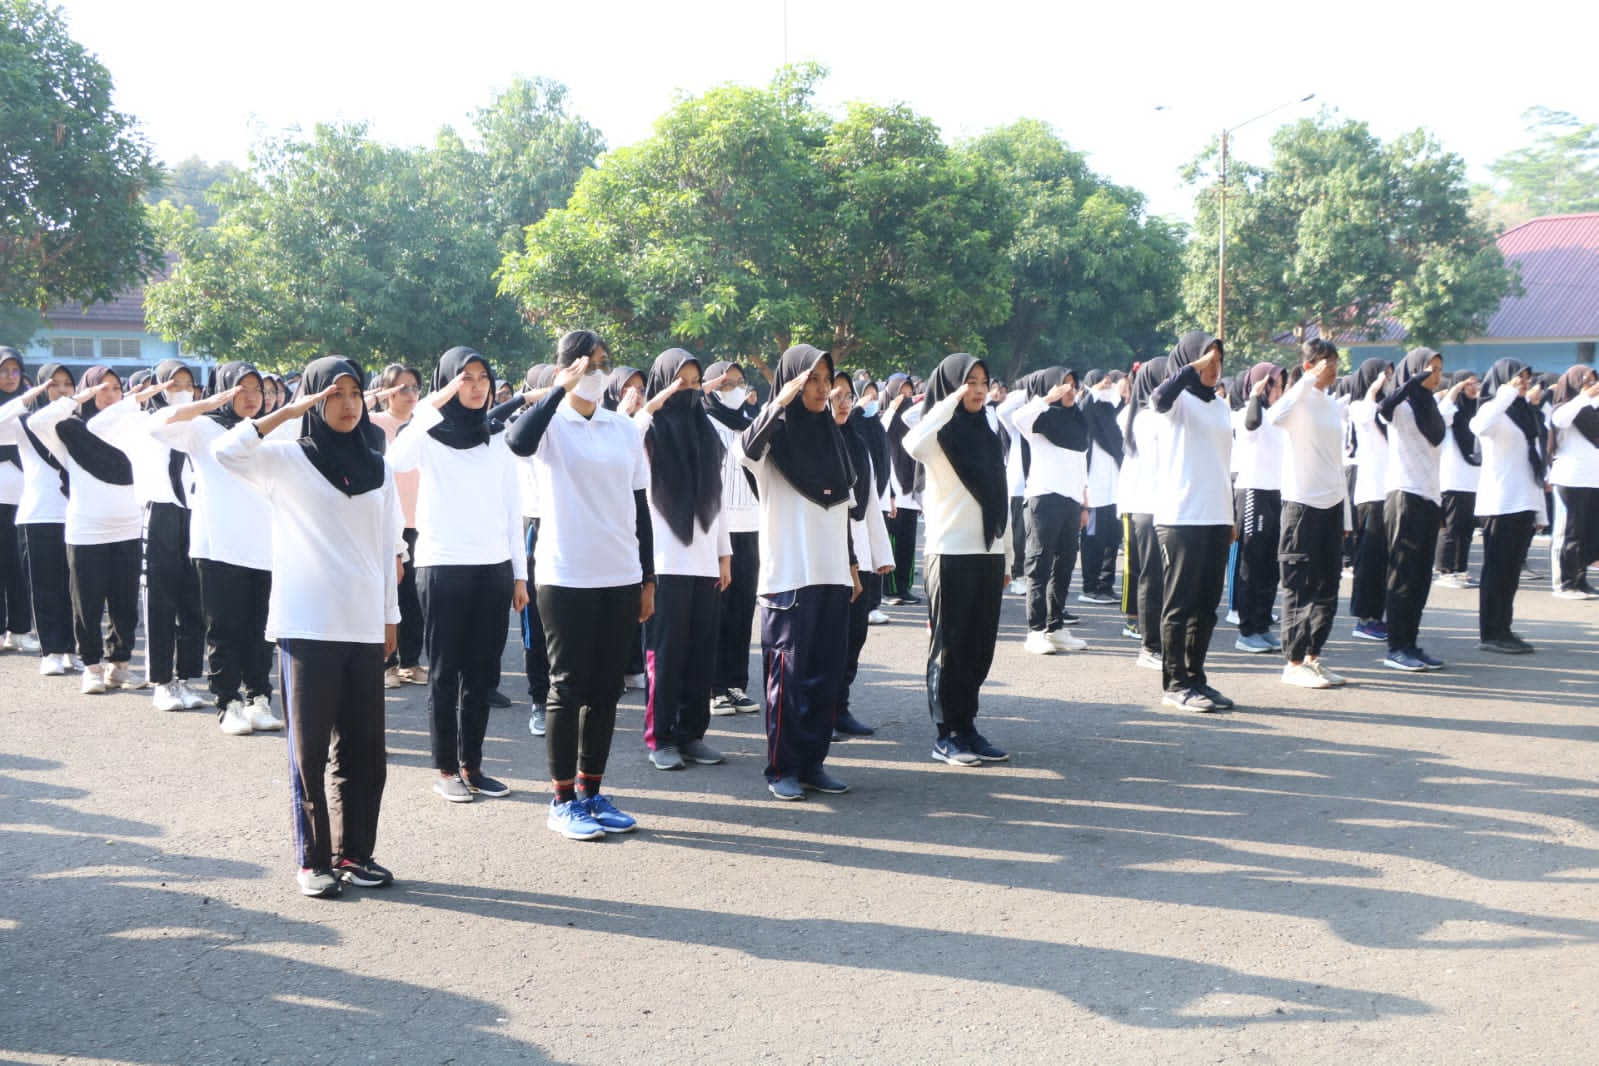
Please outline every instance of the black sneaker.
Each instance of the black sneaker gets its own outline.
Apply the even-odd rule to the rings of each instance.
[[[1008,753],[996,747],[979,733],[974,730],[965,735],[964,739],[972,752],[977,755],[980,760],[986,762],[999,762],[1008,761],[1009,757]]]
[[[761,706],[742,689],[734,687],[730,687],[725,694],[735,711],[742,713],[755,713],[761,711]]]
[[[1079,616],[1077,616],[1066,610],[1062,610],[1057,620],[1059,625],[1064,626],[1071,626],[1079,624],[1081,620]]]
[[[371,859],[357,860],[345,857],[335,861],[332,873],[345,883],[362,887],[385,887],[393,883],[394,879],[392,872]]]
[[[849,785],[841,780],[834,777],[821,767],[817,767],[811,771],[799,775],[798,780],[803,789],[830,794],[842,794],[849,792]]]
[[[479,770],[469,770],[463,769],[461,775],[469,790],[473,793],[495,798],[507,796],[512,792],[509,787],[503,783],[484,774]]]
[[[899,597],[898,604],[912,606],[921,604],[924,601],[913,593],[907,593]]]
[[[874,735],[875,729],[855,718],[851,712],[846,709],[838,712],[834,725],[834,733],[847,737],[862,737]]]
[[[512,702],[510,698],[505,695],[497,689],[492,690],[487,699],[488,704],[491,708],[500,709],[504,709],[512,706]]]
[[[1235,702],[1207,684],[1196,686],[1205,696],[1209,697],[1216,710],[1229,710],[1235,707]]]

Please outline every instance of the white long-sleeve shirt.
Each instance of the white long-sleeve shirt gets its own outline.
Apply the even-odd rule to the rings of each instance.
[[[148,432],[161,444],[188,454],[194,473],[194,490],[190,497],[190,557],[271,572],[273,559],[271,508],[264,496],[252,485],[219,463],[212,449],[230,430],[203,414],[190,419],[161,421],[159,414]]]
[[[1480,481],[1481,467],[1468,462],[1452,434],[1447,435],[1440,449],[1440,486],[1442,491],[1476,493]],[[1440,414],[1447,427],[1451,424],[1458,410],[1458,405],[1446,399],[1440,399]]]
[[[26,403],[19,398],[0,406],[0,443],[10,443],[17,447],[22,465],[22,491],[17,502],[16,524],[64,524],[68,499],[61,489],[60,473],[46,462],[26,436],[22,419],[28,412]]]
[[[64,396],[32,415],[29,425],[40,441],[68,471],[72,492],[66,503],[64,537],[68,545],[96,545],[140,539],[142,532],[142,511],[132,485],[111,485],[96,478],[74,461],[59,437],[57,427],[74,413],[77,406],[72,397]],[[89,431],[114,446],[117,442],[117,416],[114,405],[97,413],[88,423]]]
[[[1313,377],[1307,374],[1264,412],[1265,421],[1280,430],[1286,444],[1281,465],[1281,488],[1283,501],[1321,509],[1345,503],[1347,499],[1342,443],[1343,425],[1341,407],[1336,398],[1316,386]]]
[[[386,456],[396,473],[420,469],[416,516],[418,535],[415,566],[484,565],[510,561],[515,580],[527,580],[527,568],[514,457],[507,447],[503,433],[492,436],[488,443],[461,450],[434,439],[428,432],[443,421],[443,415],[430,404],[419,404],[406,431],[397,435]],[[544,541],[541,524],[540,552]]]
[[[1348,405],[1348,419],[1354,430],[1356,443],[1356,474],[1353,492],[1353,502],[1357,505],[1384,501],[1387,490],[1387,472],[1389,457],[1389,443],[1377,421],[1377,401],[1354,399]]]
[[[1157,487],[1153,513],[1156,525],[1170,526],[1197,525],[1234,525],[1230,471],[1230,456],[1232,444],[1230,409],[1223,400],[1203,400],[1186,389],[1180,391],[1169,410],[1163,413],[1153,407],[1138,419],[1141,424],[1146,417],[1166,422],[1160,437],[1159,460],[1153,476]]]
[[[1231,414],[1234,428],[1232,465],[1237,475],[1234,482],[1235,488],[1271,491],[1281,491],[1283,484],[1283,467],[1287,445],[1286,434],[1268,417],[1271,407],[1263,411],[1260,424],[1253,430],[1246,428],[1247,406]]]
[[[218,439],[212,455],[225,470],[269,502],[273,577],[266,628],[268,640],[296,639],[369,644],[384,644],[385,625],[400,622],[395,559],[404,551],[404,518],[392,470],[386,469],[382,488],[349,497],[326,480],[296,442],[262,441],[253,422],[245,421]]]
[[[951,395],[928,409],[904,439],[906,449],[925,467],[925,488],[923,496],[923,513],[925,525],[924,550],[927,555],[998,555],[1006,558],[1008,571],[1012,549],[1011,538],[1004,529],[992,544],[985,541],[981,504],[967,489],[937,439],[938,432],[950,422],[962,400],[959,395]],[[1037,469],[1037,453],[1032,461]]]
[[[1543,490],[1535,477],[1528,453],[1529,444],[1522,430],[1508,417],[1508,408],[1517,398],[1517,392],[1507,385],[1499,389],[1491,400],[1482,403],[1470,423],[1471,431],[1478,436],[1482,454],[1482,471],[1475,502],[1475,515],[1483,517],[1533,511],[1538,524],[1547,524]]]
[[[1088,477],[1088,458],[1087,445],[1082,451],[1059,447],[1034,430],[1037,421],[1050,407],[1043,396],[1028,399],[1012,416],[1013,423],[1021,432],[1028,445],[1030,458],[1024,495],[1028,498],[1054,494],[1072,499],[1081,504],[1086,496]]]
[[[742,464],[754,474],[758,488],[760,521],[759,534],[761,548],[757,595],[770,596],[807,587],[833,585],[852,587],[848,506],[845,500],[829,508],[817,504],[796,490],[771,461],[769,450],[762,450],[759,458],[753,458],[745,451],[741,435],[737,445]],[[761,417],[772,411],[770,403]]]
[[[1093,438],[1091,432],[1088,459],[1086,498],[1087,505],[1097,508],[1116,502],[1119,488],[1120,468],[1115,458],[1109,453],[1103,450]],[[1113,386],[1109,388],[1090,390],[1085,399],[1079,401],[1095,404],[1108,404],[1114,409],[1120,400]],[[1087,408],[1084,414],[1092,418],[1092,408]]]
[[[736,446],[740,433],[712,418],[712,424],[726,449],[722,474],[723,510],[729,533],[753,533],[759,530],[759,504],[746,475]]]
[[[1556,437],[1555,457],[1551,465],[1550,479],[1553,484],[1571,487],[1599,488],[1599,449],[1580,432],[1573,427],[1573,421],[1582,410],[1599,408],[1599,398],[1580,396],[1554,409],[1551,418]]]
[[[1408,493],[1437,503],[1441,503],[1440,446],[1431,445],[1416,426],[1414,414],[1408,402],[1402,402],[1395,408],[1388,433],[1387,464],[1385,475],[1385,492],[1398,491]],[[1362,441],[1361,448],[1363,458],[1365,445]]]

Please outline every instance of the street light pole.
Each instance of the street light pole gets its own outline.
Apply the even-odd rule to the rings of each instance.
[[[1218,230],[1218,314],[1216,336],[1218,340],[1225,340],[1226,280],[1225,256],[1226,240],[1227,182],[1228,144],[1230,135],[1243,127],[1293,105],[1310,101],[1317,95],[1313,92],[1299,98],[1287,101],[1229,128],[1222,128],[1220,136],[1219,199]]]

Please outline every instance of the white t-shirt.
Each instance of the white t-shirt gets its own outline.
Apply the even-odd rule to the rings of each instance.
[[[1253,430],[1246,429],[1247,407],[1231,414],[1234,427],[1233,452],[1233,466],[1237,476],[1234,483],[1235,488],[1271,491],[1280,491],[1283,486],[1283,467],[1287,435],[1269,418],[1270,408],[1261,411],[1261,423]]]
[[[1166,423],[1160,436],[1159,459],[1153,476],[1157,489],[1153,514],[1156,525],[1171,526],[1196,525],[1234,525],[1230,462],[1232,443],[1230,409],[1222,399],[1206,401],[1183,388],[1169,410],[1163,413],[1153,408],[1138,420],[1141,424],[1146,416]]]
[[[924,552],[928,555],[999,555],[1007,558],[1007,573],[1012,551],[1012,539],[1008,534],[1009,508],[1006,515],[1006,530],[991,543],[985,543],[983,517],[980,503],[965,486],[937,439],[938,432],[951,421],[962,398],[952,395],[933,405],[905,437],[906,448],[925,468],[924,516],[925,526]],[[1038,469],[1038,454],[1035,450],[1032,462],[1034,472]]]
[[[1551,421],[1555,429],[1556,449],[1550,472],[1550,479],[1553,484],[1571,487],[1599,488],[1599,449],[1571,424],[1582,410],[1599,408],[1599,399],[1580,396],[1553,410]]]
[[[65,523],[68,496],[61,491],[60,472],[49,465],[27,437],[21,420],[27,413],[27,405],[19,398],[0,406],[0,443],[10,443],[18,448],[22,474],[22,489],[17,504],[16,525]]]
[[[1356,443],[1354,462],[1357,467],[1352,501],[1357,505],[1384,501],[1387,491],[1387,473],[1389,457],[1389,443],[1377,421],[1378,402],[1357,398],[1348,404],[1348,419],[1354,430]]]
[[[1441,499],[1439,446],[1434,446],[1424,438],[1416,425],[1413,412],[1407,400],[1396,407],[1389,427],[1385,486],[1386,492],[1400,491],[1439,503]]]
[[[1482,473],[1475,501],[1475,514],[1481,517],[1533,512],[1539,525],[1547,524],[1544,492],[1535,477],[1528,453],[1529,443],[1522,431],[1507,415],[1508,407],[1518,398],[1515,389],[1503,385],[1491,399],[1481,404],[1469,426],[1480,442],[1482,457]]]
[[[29,425],[40,441],[68,471],[72,491],[65,507],[64,540],[68,545],[94,545],[139,540],[142,533],[142,511],[132,485],[113,485],[99,480],[73,460],[58,436],[57,427],[77,409],[72,397],[64,396],[32,415]],[[111,444],[118,445],[116,404],[97,413],[88,423],[90,432]]]
[[[646,485],[651,510],[654,568],[656,573],[700,577],[720,577],[720,557],[732,555],[730,534],[723,511],[719,510],[709,529],[703,529],[698,520],[694,521],[689,544],[684,544],[671,529],[657,507],[652,483]],[[642,408],[632,416],[641,444],[653,422],[653,415]],[[646,452],[646,468],[650,461]],[[742,469],[738,476],[743,480]]]
[[[1442,491],[1476,493],[1480,479],[1481,467],[1468,462],[1450,432],[1446,437],[1440,449],[1440,486]],[[1448,427],[1459,409],[1456,403],[1441,398],[1439,402],[1441,416]]]
[[[1034,430],[1037,420],[1050,408],[1044,397],[1040,396],[1029,400],[1016,410],[1012,418],[1014,425],[1021,431],[1029,449],[1030,459],[1024,496],[1031,499],[1053,493],[1083,503],[1088,482],[1088,447],[1078,450],[1057,446]],[[1085,417],[1081,411],[1078,417]]]
[[[774,595],[807,587],[836,585],[853,588],[850,566],[849,506],[847,500],[826,508],[798,492],[771,461],[768,451],[755,460],[744,451],[742,435],[737,446],[741,461],[755,476],[759,496],[761,556],[757,595]],[[908,499],[901,497],[898,505],[905,508]]]
[[[252,485],[220,464],[212,450],[230,430],[204,414],[184,421],[163,421],[159,413],[150,425],[149,434],[163,445],[188,454],[194,474],[194,488],[189,500],[191,515],[190,556],[268,572],[273,564],[271,507],[263,495]]]
[[[1265,419],[1282,433],[1286,443],[1281,468],[1282,500],[1321,510],[1347,501],[1342,442],[1343,426],[1341,407],[1336,398],[1316,386],[1313,377],[1307,374],[1265,412]]]
[[[392,470],[386,469],[382,488],[349,497],[326,480],[296,442],[263,441],[250,420],[223,434],[213,452],[218,464],[270,503],[273,578],[265,634],[269,640],[296,639],[382,645],[386,625],[400,622],[395,559],[405,551],[403,514]]]

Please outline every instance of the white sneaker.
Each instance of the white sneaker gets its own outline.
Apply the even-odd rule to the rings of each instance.
[[[1588,593],[1580,589],[1562,589],[1554,590],[1553,594],[1554,598],[1564,600],[1586,600],[1592,598]]]
[[[1302,662],[1298,664],[1286,664],[1282,676],[1283,683],[1294,686],[1310,689],[1322,689],[1332,687],[1331,683],[1320,675],[1309,663]]]
[[[1086,641],[1073,635],[1067,629],[1061,629],[1045,634],[1057,650],[1069,651],[1085,650],[1088,646]]]
[[[1163,671],[1163,660],[1161,656],[1153,654],[1146,649],[1141,649],[1135,662],[1138,667],[1159,671]]]
[[[1042,631],[1029,631],[1024,643],[1024,650],[1029,653],[1041,655],[1049,655],[1054,654],[1059,650],[1055,642],[1051,640],[1050,635]]]
[[[108,689],[137,689],[144,687],[144,682],[135,680],[127,663],[110,663],[109,668],[105,676],[105,683]]]
[[[383,688],[387,690],[399,689],[403,684],[398,666],[385,668],[383,679]]]
[[[193,688],[185,681],[178,681],[174,683],[185,709],[190,710],[214,706],[214,700]]]
[[[87,695],[104,694],[107,690],[106,682],[102,674],[102,668],[100,664],[92,666],[85,666],[81,686],[82,693]]]
[[[219,717],[219,728],[225,734],[232,736],[248,735],[253,731],[246,706],[242,701],[236,700],[229,703]]]
[[[41,676],[62,676],[68,673],[70,664],[64,661],[65,657],[56,655],[45,655],[40,658],[39,671]]]
[[[284,722],[274,715],[271,705],[270,696],[258,695],[244,707],[252,730],[258,732],[267,732],[281,730]]]
[[[152,701],[155,710],[166,712],[172,712],[186,709],[177,683],[170,682],[156,685]]]
[[[17,650],[25,653],[34,654],[41,650],[41,645],[37,638],[28,633],[11,634],[12,642]]]
[[[15,651],[20,649],[14,638],[14,635],[8,631],[0,634],[0,651]]]
[[[1025,595],[1028,589],[1028,584],[1025,578],[1018,578],[1011,581],[1007,589],[1010,594],[1017,595]]]
[[[1307,665],[1332,687],[1339,687],[1347,684],[1347,678],[1328,669],[1322,661],[1318,660],[1307,660],[1305,665]]]
[[[1240,616],[1236,610],[1230,610],[1225,617],[1226,624],[1233,626],[1237,626],[1240,622]]]
[[[878,609],[873,609],[868,614],[867,619],[868,625],[879,625],[888,624],[891,620],[887,614]]]

